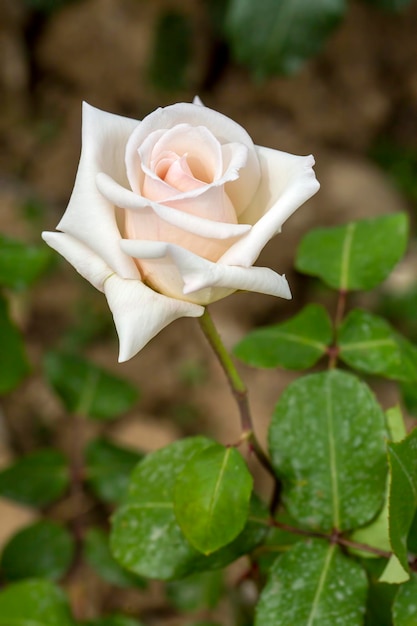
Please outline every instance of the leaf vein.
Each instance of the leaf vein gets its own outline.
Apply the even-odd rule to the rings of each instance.
[[[334,442],[334,434],[332,414],[332,398],[330,385],[328,381],[326,385],[327,405],[327,426],[329,449],[330,472],[332,496],[333,524],[335,528],[338,528],[340,524],[339,509],[339,499],[338,482],[337,467],[336,454]]]
[[[314,597],[310,614],[306,626],[313,626],[316,613],[319,603],[320,598],[326,579],[330,566],[331,562],[336,546],[332,545],[328,549],[321,574],[318,583],[316,591]]]
[[[346,290],[348,286],[349,276],[349,266],[351,255],[351,250],[354,233],[356,229],[357,224],[355,222],[351,222],[347,227],[346,238],[345,238],[342,252],[341,269],[340,285],[342,290]]]
[[[390,451],[397,461],[403,472],[405,477],[406,477],[412,491],[414,497],[414,501],[417,502],[417,491],[409,472],[405,466],[395,450],[391,447],[390,446]]]

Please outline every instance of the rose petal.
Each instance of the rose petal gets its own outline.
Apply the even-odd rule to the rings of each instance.
[[[152,132],[137,149],[141,160],[142,168],[150,168],[152,163],[157,159],[158,155],[166,151],[172,151],[180,157],[186,155],[191,164],[191,169],[195,178],[207,184],[221,177],[223,170],[221,144],[208,129],[203,126],[194,127],[189,124],[179,124],[166,131],[155,141]]]
[[[138,278],[137,268],[130,258],[123,254],[118,244],[120,237],[113,204],[103,197],[96,188],[95,177],[98,172],[108,172],[122,185],[128,184],[124,169],[124,152],[128,137],[138,125],[138,121],[103,112],[84,103],[83,108],[82,149],[76,180],[69,204],[57,228],[83,242],[100,256],[118,274],[127,278]]]
[[[96,178],[97,187],[106,198],[117,206],[134,211],[140,211],[151,208],[162,220],[187,232],[211,239],[228,239],[241,236],[248,232],[251,226],[246,224],[237,224],[214,221],[211,219],[205,219],[152,201],[142,197],[121,186],[109,176],[102,174],[98,174]]]
[[[167,283],[173,284],[174,275],[173,265],[178,270],[183,282],[182,294],[187,295],[192,294],[197,302],[207,304],[224,296],[224,290],[231,292],[238,290],[252,291],[289,299],[291,295],[287,280],[269,268],[253,267],[248,268],[229,266],[208,261],[179,246],[162,242],[123,240],[119,243],[125,252],[142,261],[145,259],[164,260],[167,274]],[[195,293],[205,289],[205,293]],[[157,278],[162,278],[161,273]],[[178,290],[178,279],[176,281]]]
[[[203,307],[185,301],[172,299],[155,292],[140,281],[120,278],[113,271],[105,262],[83,244],[67,234],[54,232],[45,232],[41,234],[45,241],[71,263],[79,273],[99,290],[105,293],[113,316],[120,343],[119,361],[123,362],[131,358],[162,329],[176,319],[183,317],[197,317],[202,315],[204,311]]]
[[[62,255],[81,275],[100,291],[104,291],[103,284],[114,272],[101,258],[84,244],[68,234],[57,232],[42,232],[42,239],[52,248]],[[139,272],[136,269],[138,277]]]
[[[223,144],[233,143],[242,144],[248,149],[246,165],[240,172],[240,176],[233,184],[229,184],[227,190],[233,202],[235,196],[239,198],[239,206],[242,210],[247,207],[255,193],[259,184],[260,168],[253,142],[247,132],[238,124],[224,115],[200,104],[179,103],[170,106],[158,109],[143,119],[141,123],[132,134],[126,147],[126,162],[128,166],[128,175],[130,180],[135,178],[141,166],[141,161],[137,151],[148,135],[157,129],[170,129],[179,124],[183,123],[192,126],[204,126]]]
[[[173,321],[181,317],[200,317],[204,312],[204,308],[195,304],[171,298],[157,293],[139,281],[125,280],[114,274],[105,282],[104,289],[114,320],[120,343],[119,362],[127,361],[140,351],[152,338]]]
[[[261,166],[261,183],[256,194],[247,210],[239,218],[253,224],[251,230],[242,238],[230,247],[224,255],[218,261],[227,265],[240,265],[248,268],[255,262],[266,243],[280,231],[282,225],[292,214],[297,208],[317,192],[320,186],[313,171],[314,160],[313,156],[301,157],[282,152],[261,147],[256,147],[257,152]]]

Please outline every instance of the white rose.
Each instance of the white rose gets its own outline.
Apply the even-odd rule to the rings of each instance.
[[[83,110],[82,151],[74,189],[68,206],[58,226],[59,232],[43,232],[44,240],[67,259],[78,272],[106,295],[120,340],[120,361],[128,360],[165,326],[181,316],[201,317],[205,305],[238,290],[252,291],[288,298],[292,297],[286,279],[270,269],[253,266],[265,244],[279,232],[284,221],[320,188],[312,168],[314,161],[313,156],[301,157],[254,145],[246,131],[227,117],[204,106],[197,98],[193,104],[183,103],[157,109],[141,122],[104,112],[85,104]]]

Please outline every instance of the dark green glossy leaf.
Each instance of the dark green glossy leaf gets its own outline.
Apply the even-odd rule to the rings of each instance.
[[[328,228],[320,228],[309,232],[302,240],[297,253],[296,266],[298,270],[306,274],[319,277],[330,287],[340,290],[368,290],[374,288],[386,278],[404,254],[407,242],[408,222],[406,214],[397,212],[396,214],[352,222],[346,225]]]
[[[392,584],[382,583],[378,583],[374,577],[371,577],[367,601],[367,604],[365,618],[365,626],[392,626],[392,620],[391,616],[394,597],[397,590],[397,586]],[[367,561],[373,561],[376,559],[367,559]],[[384,558],[384,563],[387,563]]]
[[[255,626],[336,626],[362,626],[366,601],[367,581],[365,573],[359,564],[341,553],[338,547],[323,541],[312,540],[308,543],[298,543],[285,554],[277,559],[271,570],[267,583],[261,594],[256,611]]]
[[[56,522],[48,520],[43,520],[25,528],[14,535],[4,548],[1,559],[1,569],[5,577],[10,581],[26,578],[48,578],[52,580],[59,580],[68,570],[72,562],[74,551],[74,542],[72,537],[64,527]]]
[[[143,454],[135,450],[118,446],[105,438],[99,438],[90,442],[85,451],[85,462],[86,478],[92,490],[99,499],[112,504],[122,502],[127,492],[130,475],[133,469],[139,461],[143,458]]]
[[[151,578],[168,579],[181,578],[195,572],[220,568],[225,566],[243,554],[250,552],[265,536],[266,528],[263,522],[258,522],[259,517],[265,519],[266,515],[263,507],[255,501],[252,503],[247,525],[233,542],[208,556],[202,554],[193,548],[183,535],[175,518],[173,502],[173,492],[176,479],[193,455],[214,445],[213,441],[203,437],[194,437],[178,441],[147,456],[133,471],[126,500],[113,517],[113,527],[111,535],[111,549],[113,554],[123,567],[140,575]]]
[[[0,626],[75,626],[70,614],[67,601],[62,591],[52,583],[46,580],[34,579],[13,584],[0,592]]]
[[[213,608],[218,604],[223,587],[223,573],[218,569],[217,571],[212,571],[197,573],[178,581],[172,581],[166,584],[166,593],[171,603],[180,611],[193,611],[203,609]]]
[[[47,354],[44,361],[46,377],[49,383],[60,397],[69,412],[99,420],[112,420],[130,409],[138,399],[138,393],[135,387],[128,382],[115,376],[82,357],[74,354],[55,351]]]
[[[338,343],[340,350],[340,358],[349,366],[369,374],[376,374],[396,380],[407,381],[417,381],[417,349],[404,338],[399,335],[384,319],[363,310],[355,309],[350,312],[342,323],[338,336]]]
[[[298,315],[283,323],[255,330],[250,333],[235,347],[234,352],[239,359],[248,364],[257,367],[263,367],[267,368],[280,366],[289,369],[303,369],[311,367],[323,356],[332,339],[332,325],[325,308],[320,305],[310,304],[303,309]]]
[[[317,0],[313,3],[306,0],[258,0],[255,4],[249,0],[230,0],[225,27],[235,58],[249,67],[256,76],[264,77],[273,74],[291,74],[299,70],[305,61],[320,50],[328,36],[345,13],[346,5],[345,0]]]
[[[6,300],[0,294],[0,343],[1,347],[0,352],[0,394],[6,394],[16,387],[29,372],[29,367],[25,352],[24,343],[20,333],[11,320],[8,311]]]
[[[269,528],[268,533],[264,541],[255,551],[254,558],[262,573],[266,574],[269,570],[271,566],[278,556],[288,551],[294,544],[305,540],[304,536],[286,530],[285,526],[295,528],[298,524],[289,516],[287,512],[283,510],[278,513],[275,517],[275,522],[285,525],[281,527],[276,526]]]
[[[389,501],[389,528],[391,545],[394,552],[404,569],[408,571],[407,539],[417,507],[417,429],[415,429],[402,441],[397,443],[393,442],[388,442],[388,454],[391,475]]]
[[[391,553],[391,546],[389,538],[389,513],[388,498],[386,497],[383,507],[375,518],[370,523],[355,530],[350,536],[353,541],[368,545]],[[386,411],[386,417],[388,429],[388,436],[391,441],[398,441],[404,438],[406,434],[403,415],[399,406],[396,406]],[[363,551],[353,551],[354,554],[360,554],[363,559],[375,559],[376,555],[371,552]],[[388,484],[387,486],[387,497],[388,495]]]
[[[269,432],[269,446],[273,465],[284,486],[283,498],[291,516],[301,524],[310,528],[328,531],[335,528],[342,530],[354,529],[370,521],[378,512],[384,502],[386,481],[385,424],[383,412],[369,388],[352,375],[338,370],[332,370],[327,372],[306,376],[297,380],[287,387],[276,406]]]
[[[85,535],[84,554],[86,560],[102,579],[118,587],[145,587],[146,583],[143,579],[133,574],[122,569],[113,557],[110,551],[108,535],[100,529],[96,528],[91,528]]]
[[[410,529],[408,537],[408,550],[413,554],[417,556],[417,509],[410,528]]]
[[[37,507],[43,507],[53,502],[63,495],[69,484],[69,472],[66,459],[63,454],[54,449],[43,449],[22,457],[15,463],[0,472],[0,495],[19,502]]]
[[[400,586],[393,605],[393,626],[415,626],[417,622],[417,574],[413,573],[409,581]]]
[[[243,529],[247,520],[249,504],[253,483],[253,479],[242,457],[236,448],[214,445],[193,455],[177,478],[174,489],[174,509],[177,521],[183,533],[190,543],[201,552],[208,554],[231,542]]]
[[[48,267],[52,257],[50,249],[45,246],[37,246],[28,244],[0,235],[0,286],[12,289],[20,289],[25,288],[33,284],[45,271]]]

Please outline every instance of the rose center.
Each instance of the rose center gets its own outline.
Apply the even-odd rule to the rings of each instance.
[[[181,156],[174,152],[170,151],[162,154],[156,163],[153,164],[155,174],[167,184],[181,192],[185,192],[205,186],[208,182],[206,172],[199,164],[198,160],[190,158],[187,153]]]

